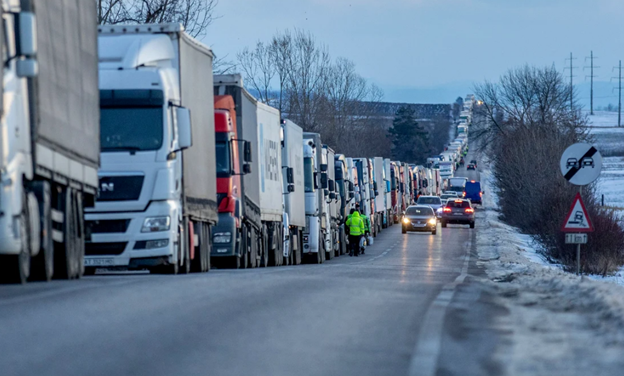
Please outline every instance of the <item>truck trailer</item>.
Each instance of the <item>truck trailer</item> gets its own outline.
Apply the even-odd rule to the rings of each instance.
[[[303,155],[303,129],[290,120],[284,120],[282,123],[283,135],[282,144],[282,169],[284,208],[284,214],[287,218],[289,224],[285,226],[283,255],[285,264],[296,265],[300,264],[302,259],[302,235],[306,225],[305,204],[304,160]]]

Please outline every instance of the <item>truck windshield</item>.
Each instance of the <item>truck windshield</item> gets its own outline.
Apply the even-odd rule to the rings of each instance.
[[[102,107],[100,113],[100,135],[101,149],[103,152],[110,151],[140,151],[157,150],[162,146],[164,129],[163,122],[163,107]]]
[[[216,142],[216,157],[217,177],[226,177],[230,176],[231,172],[232,172],[230,160],[229,143],[223,142]]]
[[[313,163],[313,159],[308,157],[304,159],[304,176],[305,188],[305,192],[314,192],[314,182]]]

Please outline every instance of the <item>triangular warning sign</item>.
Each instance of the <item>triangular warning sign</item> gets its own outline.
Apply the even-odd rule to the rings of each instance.
[[[562,232],[593,232],[594,230],[593,226],[591,222],[584,204],[580,195],[580,193],[577,193],[574,199],[572,206],[568,215],[567,216],[562,228]]]

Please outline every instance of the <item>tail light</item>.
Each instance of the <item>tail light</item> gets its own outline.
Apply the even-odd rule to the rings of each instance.
[[[443,212],[449,213],[453,211],[452,210],[450,207],[444,207]]]
[[[462,197],[465,197],[466,196],[466,192],[465,191],[462,193]]]
[[[481,192],[479,192],[480,197],[482,197],[483,193]]]
[[[474,213],[474,209],[470,208],[466,208],[465,211],[467,213]]]

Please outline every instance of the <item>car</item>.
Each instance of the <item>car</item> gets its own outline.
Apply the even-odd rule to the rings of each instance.
[[[453,199],[457,198],[457,193],[455,192],[444,192],[440,197],[440,199],[444,202],[449,199]]]
[[[406,210],[402,220],[402,233],[405,234],[408,232],[430,232],[432,235],[436,235],[437,231],[437,219],[431,206],[419,205],[414,206],[409,206]]]
[[[440,197],[436,196],[420,196],[417,201],[415,205],[423,206],[422,205],[431,207],[434,211],[435,211],[442,206],[442,203]]]
[[[473,228],[475,227],[475,218],[474,209],[470,201],[465,199],[458,199],[454,200],[449,200],[443,209],[441,221],[442,227],[446,228],[448,224],[466,224]]]
[[[469,163],[467,166],[467,170],[476,170],[476,165],[472,163]]]
[[[480,182],[474,180],[470,180],[472,181],[467,182],[464,190],[464,195],[463,193],[464,198],[470,200],[474,204],[482,204],[482,200],[483,192],[482,193]]]
[[[470,161],[470,164],[474,164],[475,168],[478,166],[477,160],[474,160],[474,159]]]

